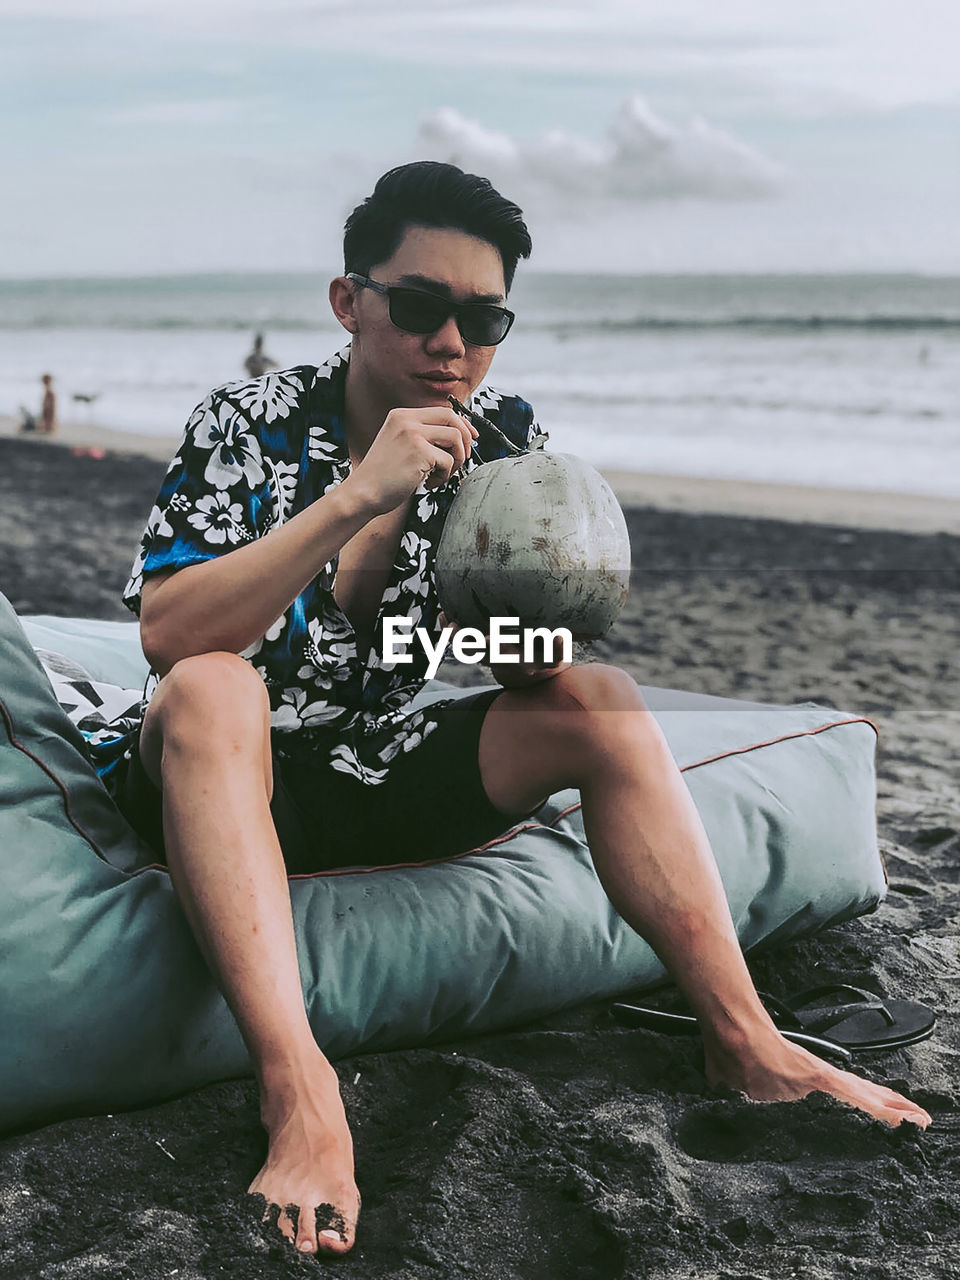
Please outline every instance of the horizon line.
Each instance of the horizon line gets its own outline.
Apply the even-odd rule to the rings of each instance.
[[[960,268],[937,270],[910,268],[864,269],[830,268],[782,270],[749,269],[731,270],[644,270],[634,271],[586,269],[564,270],[530,267],[517,277],[518,282],[533,276],[544,277],[654,279],[660,280],[715,279],[915,279],[943,281],[960,280]],[[140,273],[125,272],[110,274],[100,272],[41,275],[0,275],[0,286],[39,284],[108,283],[232,279],[238,280],[295,279],[328,281],[343,273],[338,270],[316,268],[300,271],[287,268],[261,269],[222,268],[209,270],[152,271]]]

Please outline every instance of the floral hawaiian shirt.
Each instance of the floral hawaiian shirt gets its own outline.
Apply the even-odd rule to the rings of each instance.
[[[216,388],[192,413],[150,515],[123,599],[139,615],[144,576],[160,570],[185,567],[231,551],[283,524],[348,476],[350,465],[345,429],[344,393],[349,347],[320,367],[301,366]],[[412,664],[383,665],[377,642],[366,655],[359,652],[353,627],[333,597],[337,558],[327,565],[257,642],[241,654],[257,669],[269,691],[273,745],[280,755],[311,759],[375,785],[383,780],[398,753],[413,750],[438,724],[431,707],[413,712],[409,704],[426,682],[427,658],[420,646],[411,646]],[[440,609],[434,578],[434,560],[442,528],[460,481],[456,476],[437,490],[417,489],[382,602],[380,615],[403,616],[435,633]],[[525,401],[483,386],[469,402],[522,448],[537,434],[532,408]],[[483,440],[483,460],[506,455],[507,447]],[[480,464],[471,457],[464,472]]]

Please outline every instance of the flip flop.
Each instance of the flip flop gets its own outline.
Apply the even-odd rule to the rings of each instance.
[[[829,983],[808,989],[783,1001],[761,992],[761,998],[781,1032],[794,1031],[813,1034],[854,1052],[901,1048],[929,1038],[937,1022],[935,1012],[922,1004],[908,1000],[890,999],[845,983]]]
[[[847,984],[833,983],[808,989],[785,1001],[760,992],[760,997],[784,1038],[820,1054],[828,1054],[850,1061],[854,1052],[900,1048],[919,1042],[932,1034],[937,1015],[923,1004],[904,1000],[889,1000]],[[698,1034],[699,1027],[695,1017],[619,1002],[612,1007],[613,1016],[623,1023],[671,1034]],[[833,997],[832,1003],[825,1003],[828,997]]]
[[[611,1011],[616,1020],[625,1025],[647,1029],[670,1035],[699,1035],[700,1028],[696,1018],[691,1015],[672,1013],[653,1008],[619,1002],[611,1005]],[[817,1055],[839,1058],[845,1063],[852,1061],[852,1054],[848,1049],[830,1040],[796,1030],[780,1029],[784,1038],[801,1045]]]

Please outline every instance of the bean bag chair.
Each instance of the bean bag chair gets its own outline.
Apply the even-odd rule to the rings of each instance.
[[[44,618],[20,620],[0,595],[0,928],[4,957],[0,1005],[0,1129],[25,1128],[66,1115],[140,1106],[212,1081],[249,1074],[249,1059],[231,1015],[204,967],[165,870],[150,865],[151,855],[116,809],[86,757],[74,702],[83,701],[137,702],[147,672],[135,624]],[[536,817],[485,847],[443,862],[337,871],[292,878],[291,891],[305,997],[316,1038],[329,1057],[415,1045],[508,1027],[576,1004],[656,984],[665,974],[653,952],[613,911],[592,868],[575,791],[556,795]],[[650,689],[644,691],[684,773],[712,840],[742,944],[747,949],[784,941],[875,908],[885,889],[875,830],[874,730],[866,720],[812,704],[773,706]]]

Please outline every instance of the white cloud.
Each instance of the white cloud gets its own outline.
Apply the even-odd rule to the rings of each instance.
[[[531,142],[487,129],[449,106],[432,113],[421,124],[417,139],[423,154],[489,175],[495,184],[511,185],[515,189],[583,199],[639,201],[692,197],[726,200],[748,199],[775,195],[783,179],[778,169],[759,152],[727,132],[697,117],[681,126],[657,116],[642,97],[636,95],[623,104],[600,142],[564,130],[551,130]]]

